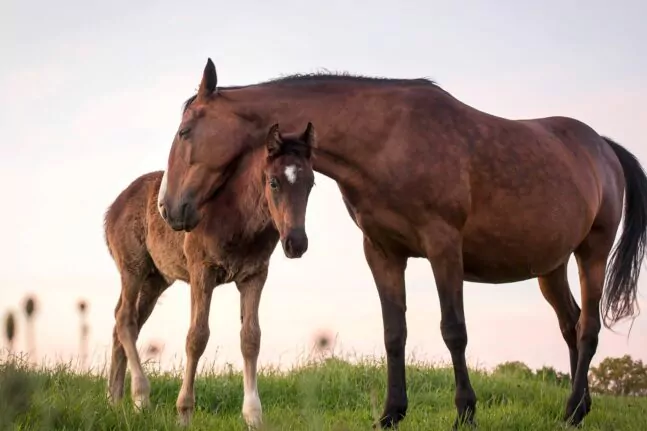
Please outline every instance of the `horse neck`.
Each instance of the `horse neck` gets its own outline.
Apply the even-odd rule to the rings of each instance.
[[[280,123],[283,130],[302,130],[309,121],[314,124],[318,137],[313,159],[313,169],[347,188],[358,188],[367,183],[371,183],[371,166],[384,138],[389,133],[384,133],[379,120],[371,108],[371,102],[348,83],[326,83],[326,91],[316,87],[282,85],[264,88],[260,86],[229,90],[231,97],[236,103],[235,109],[244,117],[253,118],[260,135],[272,124]],[[375,129],[359,128],[354,125],[358,118],[375,118],[369,125]]]

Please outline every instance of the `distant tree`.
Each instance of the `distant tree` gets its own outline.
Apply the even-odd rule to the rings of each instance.
[[[496,374],[504,374],[513,375],[526,378],[533,376],[533,372],[525,363],[518,361],[509,361],[497,365],[493,372]]]
[[[5,336],[8,345],[9,353],[13,353],[13,345],[15,337],[16,325],[14,315],[11,311],[6,314],[5,320]]]
[[[570,375],[566,373],[559,372],[554,368],[549,366],[545,366],[535,371],[536,376],[542,380],[564,386],[568,386],[570,383]]]
[[[150,341],[146,346],[144,352],[144,356],[146,361],[157,359],[159,362],[161,359],[161,355],[163,348],[163,343],[155,341]]]
[[[27,323],[26,332],[26,341],[29,357],[33,360],[35,356],[35,336],[34,319],[36,311],[37,311],[36,300],[33,296],[29,296],[25,299],[24,306],[24,310],[26,318]]]
[[[86,300],[79,300],[77,304],[77,308],[79,312],[80,316],[80,349],[81,369],[85,370],[87,360],[88,342],[89,327],[87,323],[87,312],[88,306]]]
[[[629,354],[622,357],[616,358],[606,358],[596,367],[592,367],[590,371],[590,381],[592,392],[615,395],[622,395],[626,396],[631,395],[647,395],[647,367],[643,364],[642,360],[633,360]]]

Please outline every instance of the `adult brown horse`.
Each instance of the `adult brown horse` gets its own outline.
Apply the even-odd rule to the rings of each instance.
[[[122,285],[121,293],[115,313],[116,323],[113,333],[113,347],[109,379],[109,396],[113,402],[123,398],[126,360],[132,373],[132,397],[138,408],[148,404],[150,389],[135,344],[140,330],[152,312],[159,296],[178,279],[191,284],[191,323],[186,342],[187,365],[177,404],[181,422],[188,424],[195,406],[194,381],[198,362],[206,347],[210,333],[208,321],[213,288],[224,283],[235,282],[240,293],[241,317],[241,348],[244,361],[244,390],[243,415],[249,426],[260,425],[262,411],[256,383],[257,358],[260,350],[259,302],[268,272],[269,260],[280,238],[287,258],[299,258],[306,252],[308,243],[305,231],[305,217],[308,198],[315,178],[310,157],[314,144],[314,127],[309,123],[303,134],[282,136],[276,124],[269,130],[265,147],[255,147],[241,155],[226,186],[204,205],[205,222],[191,233],[175,232],[164,222],[158,211],[158,193],[163,195],[166,176],[161,172],[152,172],[139,177],[121,193],[107,211],[105,219],[105,234],[109,250],[120,272]]]
[[[543,295],[555,311],[570,353],[572,391],[566,405],[565,419],[578,425],[591,408],[587,373],[598,344],[601,300],[605,326],[637,314],[637,282],[647,237],[647,178],[637,159],[624,148],[575,119],[560,117],[514,120],[493,116],[464,104],[427,79],[386,79],[328,75],[291,76],[251,86],[218,88],[214,64],[209,59],[197,94],[190,99],[168,157],[168,187],[162,199],[167,211],[166,220],[173,229],[191,231],[203,220],[205,202],[229,180],[228,167],[276,118],[289,118],[293,127],[309,118],[318,123],[319,144],[314,159],[314,169],[336,181],[351,216],[363,233],[364,251],[381,299],[388,373],[388,388],[381,426],[391,426],[404,418],[408,404],[405,381],[406,302],[404,273],[409,257],[424,257],[430,261],[436,282],[441,311],[440,330],[452,358],[455,377],[457,422],[473,422],[477,398],[469,379],[465,356],[467,337],[463,304],[463,280],[484,283],[514,282],[537,277]],[[571,253],[575,255],[580,273],[582,311],[569,291],[566,268]],[[611,251],[623,211],[623,193],[627,192],[623,231],[616,249]]]

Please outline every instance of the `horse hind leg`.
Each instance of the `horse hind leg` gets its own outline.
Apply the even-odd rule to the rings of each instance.
[[[590,395],[588,385],[588,374],[591,361],[597,350],[599,332],[601,328],[600,311],[600,302],[602,297],[607,260],[614,238],[613,232],[594,227],[587,237],[575,252],[580,276],[582,310],[579,319],[577,329],[577,363],[576,370],[572,385],[572,390],[566,405],[565,420],[573,425],[579,425],[590,410]]]
[[[569,349],[571,386],[573,385],[576,373],[578,360],[577,332],[578,322],[581,311],[572,294],[570,288],[567,275],[567,264],[564,264],[548,274],[538,278],[540,288],[544,297],[556,313],[562,335]],[[591,402],[587,389],[586,404],[590,409]]]
[[[149,276],[142,284],[138,294],[137,305],[137,336],[150,316],[159,298],[169,285],[157,272]],[[127,364],[127,357],[123,346],[119,338],[116,324],[113,330],[113,342],[111,363],[109,377],[109,383],[108,396],[111,402],[115,403],[119,401],[123,398],[125,377]],[[122,299],[120,295],[115,312],[116,317],[121,307]]]
[[[135,407],[139,410],[149,405],[150,385],[148,380],[145,375],[139,354],[136,347],[136,343],[139,333],[139,319],[137,311],[137,305],[139,298],[139,294],[143,287],[144,281],[130,274],[122,274],[122,289],[120,301],[120,305],[116,313],[116,334],[125,353],[131,373],[131,394]]]
[[[115,323],[113,330],[113,336],[111,362],[110,365],[108,387],[108,398],[111,403],[117,403],[123,398],[124,392],[124,388],[127,360],[124,349],[118,336],[117,329],[117,324]],[[115,310],[115,319],[121,306],[121,296],[120,294]]]

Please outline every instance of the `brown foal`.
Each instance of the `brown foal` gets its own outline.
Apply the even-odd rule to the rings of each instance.
[[[212,290],[219,284],[235,282],[240,293],[241,321],[241,349],[244,360],[244,389],[243,416],[248,425],[257,426],[261,423],[262,409],[257,390],[256,372],[261,336],[258,312],[261,295],[267,276],[270,257],[280,238],[286,257],[299,258],[306,252],[308,244],[305,229],[305,217],[308,198],[314,182],[311,160],[315,139],[315,129],[309,122],[305,132],[299,135],[282,136],[277,125],[272,126],[263,146],[251,147],[238,158],[231,168],[229,180],[204,206],[204,223],[190,233],[172,231],[160,215],[166,212],[164,205],[158,205],[158,196],[165,193],[166,175],[159,171],[146,174],[138,178],[121,193],[107,211],[105,219],[105,233],[107,245],[121,276],[121,293],[115,312],[116,322],[113,333],[113,346],[109,380],[109,396],[114,402],[122,398],[127,363],[132,373],[132,399],[140,409],[149,403],[150,387],[136,348],[137,337],[163,291],[178,279],[191,284],[191,322],[186,341],[187,364],[177,405],[181,423],[188,424],[195,406],[194,383],[198,362],[206,347],[210,332],[208,321]]]

